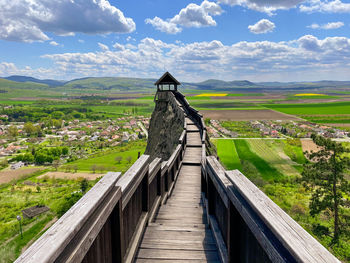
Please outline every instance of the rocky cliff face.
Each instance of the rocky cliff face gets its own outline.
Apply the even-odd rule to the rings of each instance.
[[[182,110],[176,104],[174,96],[170,92],[167,94],[162,94],[163,99],[158,99],[156,102],[155,108],[152,114],[148,133],[148,141],[145,153],[151,156],[151,160],[157,157],[163,158],[162,159],[167,161],[178,144],[179,137],[180,137],[183,130],[184,124],[184,118]]]

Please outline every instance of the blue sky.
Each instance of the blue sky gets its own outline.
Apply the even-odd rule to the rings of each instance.
[[[166,70],[171,71],[178,79],[185,81],[199,81],[211,78],[227,80],[244,79],[252,81],[304,81],[329,79],[336,80],[350,80],[350,1],[340,0],[231,0],[204,1],[164,0],[130,0],[126,1],[104,0],[1,0],[0,5],[0,76],[19,74],[41,78],[70,79],[91,76],[121,76],[157,78]]]

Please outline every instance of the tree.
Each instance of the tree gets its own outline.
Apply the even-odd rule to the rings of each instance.
[[[118,164],[120,164],[123,158],[121,157],[123,156],[117,156],[116,155],[115,160]]]
[[[75,165],[73,165],[74,172],[76,173],[78,169],[78,167],[75,163]]]
[[[85,193],[89,185],[87,179],[85,178],[81,181],[80,186],[82,193]]]
[[[18,135],[18,130],[16,126],[12,125],[8,128],[8,132],[10,136],[16,138]]]
[[[33,124],[34,123],[28,122],[26,123],[25,123],[23,128],[27,135],[30,136],[36,133],[37,129],[36,128]]]
[[[350,168],[350,158],[344,156],[344,152],[350,152],[341,144],[322,137],[314,134],[311,137],[316,144],[322,148],[317,152],[306,153],[311,161],[310,163],[304,165],[304,169],[302,173],[302,179],[307,189],[312,189],[312,194],[309,206],[311,215],[314,216],[319,214],[323,211],[330,211],[334,220],[333,225],[334,229],[333,242],[337,242],[343,226],[341,221],[343,208],[346,204],[346,198],[350,193],[350,184],[344,177],[346,170]]]
[[[59,165],[60,167],[60,161],[58,160],[54,160],[52,164],[52,165],[55,169],[57,172]]]
[[[132,159],[131,155],[130,157],[129,155],[126,159],[128,163],[131,163]]]
[[[96,173],[97,165],[95,164],[94,163],[91,167],[92,172],[95,174]]]

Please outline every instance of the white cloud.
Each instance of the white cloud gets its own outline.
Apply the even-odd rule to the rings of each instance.
[[[81,43],[85,43],[85,41],[81,39],[79,39],[78,42]]]
[[[59,46],[59,45],[56,41],[52,41],[48,43],[51,45],[54,46]]]
[[[340,0],[327,0],[323,1],[319,0],[309,0],[304,4],[300,6],[300,11],[310,13],[318,12],[329,13],[350,13],[350,3],[344,3]]]
[[[223,12],[221,8],[217,3],[211,2],[205,0],[199,5],[192,3],[188,4],[185,8],[181,9],[179,13],[172,18],[165,20],[158,17],[154,17],[153,19],[148,18],[145,20],[146,24],[150,24],[158,30],[171,34],[175,34],[181,32],[182,28],[178,26],[187,27],[195,27],[216,26],[216,22],[212,17],[219,15]]]
[[[122,44],[116,43],[113,45],[113,49],[114,48],[117,50],[124,50],[125,48]]]
[[[150,24],[158,30],[169,34],[176,34],[181,32],[182,30],[182,28],[176,27],[178,26],[174,23],[167,21],[165,21],[160,18],[156,16],[153,19],[147,18],[145,21],[146,24]]]
[[[315,29],[324,29],[326,30],[337,29],[344,26],[344,23],[342,22],[329,22],[329,23],[321,25],[320,25],[316,23],[311,24],[313,25],[308,26],[308,28]]]
[[[110,48],[106,45],[101,43],[98,43],[99,48],[103,51],[108,51],[109,49]]]
[[[225,45],[217,40],[206,42],[196,42],[187,44],[181,43],[168,43],[150,38],[143,39],[132,50],[125,46],[116,50],[100,51],[84,53],[68,53],[43,55],[43,58],[52,60],[55,64],[55,74],[65,74],[65,78],[59,75],[58,79],[88,76],[113,76],[158,77],[164,70],[164,65],[178,78],[189,81],[201,80],[210,78],[229,79],[248,79],[256,81],[270,80],[290,81],[312,79],[347,79],[350,73],[350,68],[343,65],[350,65],[350,39],[345,37],[329,37],[322,40],[309,34],[296,40],[288,42],[278,42],[264,41],[250,42],[244,41],[229,45]]]
[[[296,7],[299,4],[305,1],[306,0],[218,0],[219,3],[226,4],[233,6],[237,5],[242,6],[246,8],[261,12],[268,13],[266,14],[272,15],[275,11],[280,10],[284,10]]]
[[[275,26],[276,25],[272,22],[266,19],[261,19],[261,20],[257,22],[257,23],[253,25],[249,25],[248,28],[252,33],[257,34],[261,34],[271,32],[274,30]]]
[[[11,41],[29,42],[38,41],[45,41],[50,39],[45,33],[50,32],[60,35],[72,35],[76,32],[88,34],[127,33],[135,30],[135,24],[133,20],[124,16],[124,14],[107,0],[54,0],[50,1],[46,0],[2,0],[0,3],[0,39]]]

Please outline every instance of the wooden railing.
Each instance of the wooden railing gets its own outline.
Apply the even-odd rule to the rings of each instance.
[[[167,162],[157,158],[150,162],[149,155],[142,155],[122,177],[119,173],[108,173],[65,214],[15,261],[19,263],[58,262],[132,262],[147,224],[152,221],[159,206],[165,203],[174,188],[182,162],[187,143],[186,121],[184,130],[179,139],[179,143]],[[207,156],[209,152],[207,145],[209,141],[202,115],[190,106],[185,97],[180,92],[173,92],[177,104],[183,111],[183,115],[191,118],[199,128],[202,140],[201,177],[202,197],[208,221],[213,233],[222,262],[243,262],[247,263],[264,262],[291,262],[330,263],[339,261],[242,174],[238,170],[226,171],[214,156]]]
[[[105,262],[132,262],[137,250],[147,223],[152,221],[158,208],[169,197],[174,186],[181,166],[187,139],[185,129],[180,138],[178,145],[168,161],[164,162],[159,158],[154,159],[150,164],[148,155],[142,155],[122,177],[120,173],[108,173],[47,231],[16,260],[17,263],[60,262],[82,262],[86,263]]]
[[[175,97],[181,104],[188,116],[197,123],[202,137],[202,158],[201,165],[202,177],[201,181],[202,197],[205,205],[208,221],[213,233],[222,262],[243,262],[247,263],[264,262],[300,262],[321,263],[340,262],[326,249],[259,189],[242,174],[237,170],[227,172],[214,156],[206,156],[208,152],[208,138],[203,116],[190,106],[184,95],[175,91]]]

